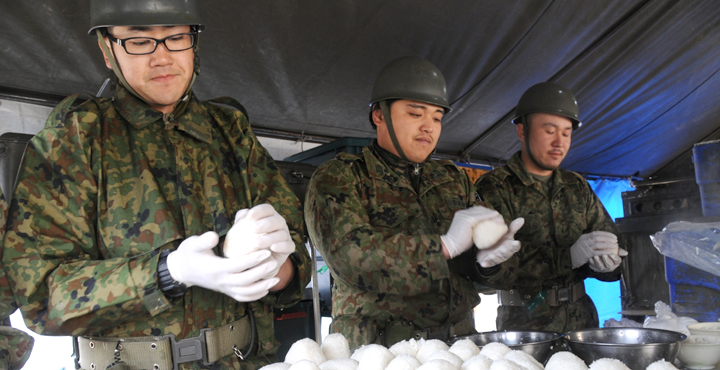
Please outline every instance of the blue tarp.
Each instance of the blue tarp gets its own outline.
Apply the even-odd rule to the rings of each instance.
[[[622,310],[620,296],[620,282],[604,282],[591,278],[585,280],[586,290],[589,296],[593,299],[598,311],[600,326],[602,327],[605,320],[612,318],[620,320],[622,316],[618,313]],[[599,180],[588,180],[589,183],[607,210],[610,215],[614,220],[619,217],[624,217],[624,213],[622,201],[622,192],[635,190],[630,185],[628,180],[601,179]]]

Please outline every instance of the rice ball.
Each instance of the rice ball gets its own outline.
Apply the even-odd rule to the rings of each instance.
[[[342,359],[335,359],[329,360],[325,362],[319,366],[320,370],[356,370],[358,366],[358,362],[354,360],[347,358]]]
[[[425,340],[420,339],[420,344],[416,356],[421,363],[427,362],[431,354],[437,350],[448,350],[449,346],[445,343],[437,339]]]
[[[584,361],[574,354],[568,351],[562,351],[556,353],[552,355],[548,361],[545,366],[545,370],[588,370],[588,368]]]
[[[493,220],[484,220],[473,227],[473,241],[477,249],[486,249],[496,244],[508,231],[508,226],[504,223],[497,222]]]
[[[537,361],[534,357],[527,353],[520,350],[512,350],[504,356],[504,359],[509,360],[517,364],[522,366],[528,370],[543,370],[544,368],[542,364]]]
[[[484,355],[494,361],[501,359],[512,350],[508,346],[503,343],[499,342],[493,342],[487,344],[483,346],[479,353]]]
[[[624,363],[616,359],[606,358],[600,358],[602,359],[595,360],[589,367],[590,370],[630,370]]]
[[[433,352],[428,359],[429,362],[435,359],[439,359],[444,360],[458,367],[461,367],[464,361],[460,357],[453,353],[447,350],[438,350]]]
[[[661,359],[649,365],[646,370],[679,370],[674,365],[669,362],[668,362],[663,359]]]
[[[417,358],[411,355],[407,354],[400,354],[395,357],[388,365],[384,370],[415,370],[419,368],[422,364]]]
[[[525,370],[525,368],[509,360],[504,359],[500,359],[498,360],[494,360],[492,364],[491,365],[489,370]]]
[[[367,345],[358,361],[358,365],[357,370],[371,370],[384,369],[392,360],[395,356],[386,348],[383,346],[375,344]]]
[[[267,365],[260,368],[259,370],[288,370],[291,365],[291,364],[282,362],[284,363],[276,363]]]
[[[286,363],[294,364],[302,360],[308,360],[318,365],[326,361],[326,358],[317,342],[309,338],[305,338],[295,342],[295,343],[291,346],[286,355],[285,360]]]
[[[489,370],[493,360],[482,354],[478,354],[470,358],[464,362],[461,369],[464,370]]]
[[[320,369],[317,364],[309,360],[304,359],[296,362],[289,367],[288,370],[320,370]]]
[[[459,357],[464,361],[466,361],[470,358],[478,354],[479,354],[480,350],[477,346],[472,340],[468,339],[464,339],[454,342],[448,351],[455,354]]]
[[[438,359],[433,359],[435,360],[430,360],[425,363],[416,370],[459,370],[460,368],[451,363],[444,360]]]
[[[396,356],[406,354],[415,357],[417,353],[420,343],[414,339],[404,340],[396,343],[388,349]]]
[[[337,333],[333,333],[326,336],[321,345],[321,349],[324,355],[327,360],[338,359],[349,359],[351,355],[348,342],[346,338],[341,334]]]

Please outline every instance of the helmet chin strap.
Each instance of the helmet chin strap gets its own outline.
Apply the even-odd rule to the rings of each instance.
[[[103,36],[100,30],[96,29],[96,33],[100,46],[107,57],[114,73],[118,78],[120,84],[124,86],[128,91],[139,99],[149,104],[150,104],[133,89],[124,77],[111,49],[107,45]],[[186,101],[196,77],[200,72],[198,56],[199,44],[199,32],[196,36],[196,41],[193,49],[194,55],[194,61],[193,74],[181,99],[175,103],[176,107],[180,101]]]
[[[389,108],[385,99],[379,102],[382,114],[383,114],[390,137],[393,144],[401,159],[408,161],[410,161],[406,156],[401,147],[397,139],[393,126]]]
[[[530,148],[529,142],[530,142],[529,134],[530,130],[529,125],[527,122],[527,115],[522,118],[521,124],[524,124],[525,149],[530,160],[539,168],[543,170],[550,171],[556,170],[553,168],[549,168],[539,163],[536,158],[533,154]]]

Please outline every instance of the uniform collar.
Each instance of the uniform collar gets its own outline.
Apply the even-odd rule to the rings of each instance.
[[[166,126],[172,128],[176,128],[199,140],[209,143],[212,141],[211,129],[208,117],[208,113],[199,103],[191,91],[188,104],[179,104],[175,111],[171,114],[164,117],[163,113],[152,108],[145,102],[132,95],[123,87],[119,85],[113,99],[113,103],[117,111],[132,125],[137,128],[143,128],[159,120],[166,122]]]
[[[384,155],[379,154],[379,147],[376,140],[371,144],[363,149],[363,154],[367,167],[369,176],[397,187],[413,188],[407,173],[409,167],[413,167],[415,163],[401,159],[389,153],[393,158],[389,160],[384,160]],[[453,179],[444,167],[431,159],[428,159],[419,164],[421,168],[421,180],[419,193],[423,193],[430,188],[448,182],[453,181]]]

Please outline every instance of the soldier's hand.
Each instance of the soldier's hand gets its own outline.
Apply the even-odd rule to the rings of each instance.
[[[448,252],[450,259],[455,257],[470,249],[473,245],[473,229],[480,221],[493,220],[497,222],[504,223],[502,216],[496,211],[480,206],[474,206],[469,208],[455,212],[453,219],[447,234],[441,236],[441,240]]]
[[[621,257],[627,256],[628,252],[621,248],[618,248],[618,253],[598,256],[593,256],[588,262],[589,267],[594,271],[602,273],[607,273],[613,271],[618,267],[619,267],[622,261]]]
[[[494,266],[506,261],[520,249],[521,245],[520,241],[515,240],[514,237],[517,232],[524,224],[524,218],[517,218],[510,223],[508,232],[493,246],[489,248],[481,250],[477,253],[477,261],[482,267],[486,268]]]
[[[572,268],[575,269],[589,262],[594,256],[611,255],[617,255],[619,250],[618,249],[617,237],[612,233],[604,231],[595,231],[590,233],[581,235],[576,242],[571,248],[571,252]]]
[[[250,253],[242,258],[225,258],[215,255],[212,248],[217,245],[219,238],[217,234],[211,231],[198,236],[192,236],[184,240],[176,250],[167,256],[167,267],[173,279],[188,286],[198,286],[225,294],[238,301],[245,302],[255,301],[268,294],[269,289],[278,283],[279,278],[266,278],[271,271],[279,267],[275,261],[267,261],[272,254],[271,250],[266,249]]]
[[[245,209],[237,212],[234,223],[226,238],[224,252],[226,256],[232,258],[244,256],[242,252],[237,254],[232,251],[255,251],[265,249],[269,249],[272,253],[268,261],[274,261],[277,266],[268,272],[267,277],[274,277],[284,262],[295,250],[295,244],[292,239],[285,219],[270,204],[261,204],[249,210]]]

